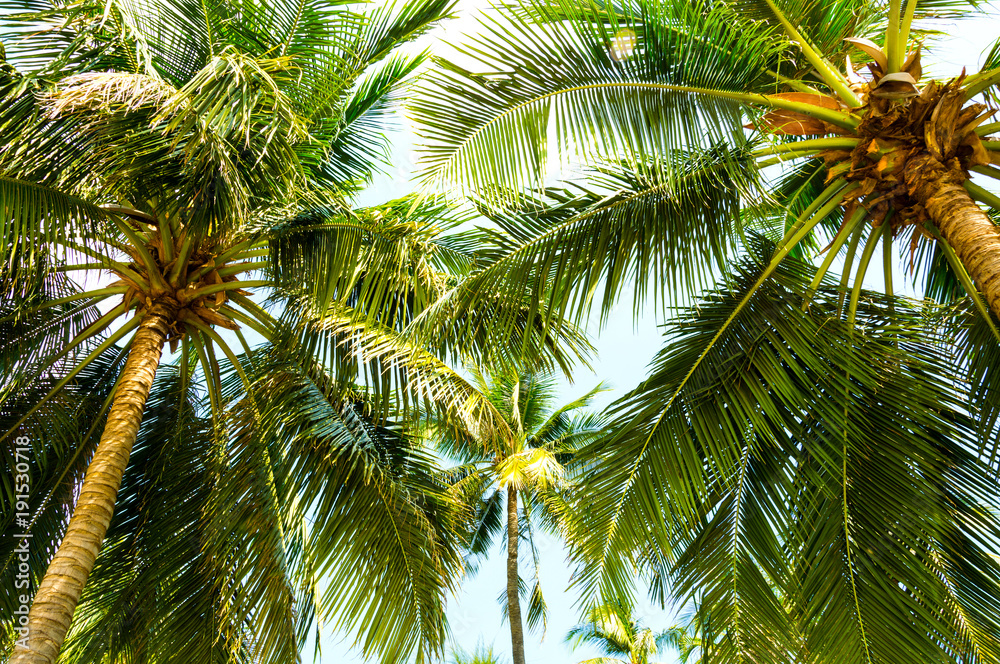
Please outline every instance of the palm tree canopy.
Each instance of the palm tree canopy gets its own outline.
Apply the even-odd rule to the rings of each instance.
[[[602,649],[606,655],[620,656],[615,661],[624,661],[630,664],[655,664],[649,659],[656,656],[663,645],[672,644],[673,631],[669,630],[659,633],[643,625],[641,620],[632,616],[627,608],[617,603],[603,603],[591,607],[586,614],[586,622],[576,625],[567,633],[566,640],[575,648],[582,644],[594,645]],[[583,661],[594,662],[613,658],[596,658]]]
[[[629,278],[652,273],[666,298],[708,286],[714,270],[745,229],[763,226],[795,253],[817,233],[837,240],[836,251],[847,245],[862,216],[858,209],[871,207],[869,241],[853,243],[859,255],[883,237],[882,220],[891,206],[895,212],[887,224],[908,257],[916,251],[922,272],[944,271],[976,293],[943,244],[931,242],[934,231],[922,205],[900,198],[906,142],[888,124],[918,123],[886,112],[896,98],[878,86],[889,65],[881,46],[869,46],[869,38],[890,39],[894,55],[907,50],[910,37],[927,42],[935,36],[923,29],[939,18],[974,18],[975,10],[966,3],[907,4],[901,24],[885,27],[885,8],[871,3],[680,3],[652,0],[614,6],[539,1],[497,12],[486,19],[487,32],[457,46],[464,68],[442,60],[413,106],[429,144],[423,157],[428,180],[453,184],[484,197],[494,206],[538,208],[523,201],[543,191],[548,158],[595,168],[588,191],[548,192],[543,203],[565,210],[562,218],[512,237],[502,264],[520,278],[548,284],[558,276],[557,310],[577,314],[601,278],[605,278],[605,313],[622,287],[632,284],[642,294],[647,280]],[[924,81],[924,98],[903,97],[921,121],[947,96],[954,108],[937,114],[958,123],[949,138],[965,173],[1000,174],[990,163],[1000,145],[987,137],[1000,129],[980,103],[957,109],[976,94],[994,95],[1000,75],[1000,46],[994,46],[981,72],[950,83]],[[854,72],[849,55],[877,57],[867,80]],[[996,197],[969,180],[970,193],[990,209],[997,206]],[[839,167],[854,147],[873,160]],[[774,180],[771,163],[802,164]],[[920,80],[920,58],[914,50],[904,65]],[[441,108],[459,108],[448,124],[440,122]],[[499,270],[488,278],[503,283]],[[759,132],[745,132],[747,121]]]
[[[320,620],[330,619],[355,634],[364,652],[392,661],[435,653],[444,642],[444,601],[461,563],[445,535],[451,500],[433,475],[431,462],[390,422],[371,394],[391,395],[390,385],[412,387],[412,397],[449,405],[456,390],[475,393],[429,351],[399,351],[398,332],[477,259],[468,241],[442,236],[461,222],[446,206],[409,199],[353,210],[348,196],[372,176],[386,148],[380,125],[424,56],[397,55],[395,46],[417,37],[447,13],[448,2],[387,3],[370,12],[324,3],[115,3],[70,8],[27,3],[2,19],[12,47],[3,52],[0,169],[0,206],[4,220],[0,270],[5,296],[0,331],[3,431],[27,430],[33,442],[31,579],[40,579],[62,533],[126,355],[125,342],[143,314],[166,302],[175,315],[168,332],[176,353],[157,378],[108,536],[63,655],[69,662],[185,654],[194,661],[288,661]],[[15,488],[5,484],[2,520],[7,533],[15,524]],[[111,272],[116,281],[96,289],[67,275]],[[14,586],[13,540],[5,537],[2,575]],[[251,349],[244,331],[254,331],[270,344]],[[362,365],[347,340],[372,350]],[[336,592],[319,590],[322,577],[333,578]],[[19,601],[5,595],[7,621]],[[108,310],[98,306],[117,295],[122,302]]]
[[[664,330],[669,343],[652,364],[649,378],[614,407],[615,433],[587,447],[574,522],[579,585],[587,594],[629,601],[638,567],[655,599],[696,599],[710,618],[703,639],[714,655],[727,661],[799,662],[822,653],[823,661],[994,661],[999,655],[996,493],[998,393],[986,380],[1000,360],[996,316],[997,200],[971,176],[996,177],[998,123],[988,121],[1000,74],[995,46],[981,72],[933,82],[921,71],[933,40],[925,19],[975,17],[975,8],[963,3],[764,2],[688,3],[647,0],[616,4],[540,0],[498,10],[486,17],[486,32],[458,46],[461,57],[441,62],[413,106],[425,129],[427,182],[453,185],[510,219],[498,231],[496,270],[484,269],[465,283],[550,292],[549,310],[571,321],[584,317],[601,285],[604,317],[627,287],[666,306],[702,291],[696,303]],[[890,261],[901,256],[943,302],[913,304],[894,298]],[[551,156],[592,169],[586,183],[546,188]],[[881,256],[887,298],[862,289],[862,281]],[[840,276],[833,278],[835,259],[847,255]],[[863,75],[848,57],[869,63]],[[456,107],[445,125],[440,109]],[[460,306],[476,306],[473,293]]]

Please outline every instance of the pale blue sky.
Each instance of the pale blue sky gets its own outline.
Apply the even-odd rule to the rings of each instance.
[[[598,351],[593,373],[581,370],[576,376],[574,384],[564,384],[563,393],[566,400],[582,394],[602,380],[613,389],[599,396],[599,405],[610,403],[645,377],[647,364],[661,345],[657,318],[650,308],[637,321],[632,318],[632,302],[626,299],[619,303],[605,328],[600,331],[595,322],[588,327]],[[466,579],[457,595],[449,603],[448,615],[454,642],[467,650],[481,642],[494,646],[494,650],[510,661],[510,645],[507,625],[501,622],[500,609],[496,599],[505,583],[505,570],[502,552],[498,549],[475,577]],[[549,632],[543,641],[535,634],[526,634],[526,658],[530,664],[567,664],[598,655],[595,650],[582,648],[574,652],[562,641],[566,632],[580,618],[575,608],[576,596],[568,590],[570,572],[566,563],[566,552],[560,541],[546,536],[541,540],[542,583],[550,609]],[[925,62],[941,63],[927,73],[936,77],[954,77],[965,65],[970,72],[977,72],[985,47],[1000,34],[1000,9],[995,3],[980,19],[964,21],[958,28],[944,24],[940,28],[953,36],[932,49],[933,57],[925,57]],[[414,153],[410,128],[401,116],[398,129],[393,134],[393,166],[361,197],[364,203],[375,203],[406,194],[413,189]],[[312,660],[314,664],[354,664],[366,661],[349,644],[350,639],[326,629],[322,640],[323,656]],[[443,31],[445,39],[455,41],[463,30],[473,29],[475,23],[467,19],[470,9],[462,9],[463,16],[424,42],[434,49]],[[647,603],[639,609],[639,614],[654,629],[670,627],[673,616],[670,610],[659,610]],[[880,270],[864,281],[874,289],[883,288]],[[909,280],[898,270],[893,279],[898,293]],[[671,652],[660,658],[665,664],[673,664],[676,660]],[[483,5],[474,1],[460,4],[462,8]],[[304,661],[309,663],[312,654],[310,649],[304,655]],[[527,572],[529,559],[521,557]]]

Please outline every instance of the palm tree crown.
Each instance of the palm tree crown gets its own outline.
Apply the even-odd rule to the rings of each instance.
[[[673,645],[676,640],[676,630],[668,630],[658,633],[642,624],[641,620],[633,617],[627,609],[616,603],[605,603],[593,607],[586,613],[586,622],[576,625],[567,633],[566,641],[572,643],[574,648],[582,644],[594,645],[602,649],[607,656],[584,660],[579,664],[656,664],[654,659],[666,644]]]

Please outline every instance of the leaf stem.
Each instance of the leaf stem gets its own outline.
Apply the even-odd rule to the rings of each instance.
[[[192,301],[203,296],[226,291],[235,290],[245,287],[251,288],[267,286],[273,284],[268,280],[253,280],[251,281],[243,281],[229,282],[221,284],[214,284],[190,291],[185,293],[187,300]]]
[[[827,255],[809,286],[809,292],[815,292],[818,288],[840,250],[858,226],[864,219],[866,215],[866,211],[859,208],[835,237],[833,242],[827,250]]]
[[[764,0],[783,27],[790,39],[797,43],[802,52],[831,89],[835,91],[844,103],[851,108],[857,108],[861,106],[861,102],[851,89],[846,78],[829,63],[787,19],[774,3],[773,0]]]
[[[260,322],[253,316],[246,312],[236,308],[224,305],[220,308],[220,312],[241,323],[249,327],[265,338],[270,337],[270,331]]]
[[[810,229],[824,219],[842,202],[845,196],[860,186],[857,182],[844,187],[845,180],[841,178],[830,184],[800,216],[798,220],[791,226],[776,246],[780,249],[788,248],[790,251],[805,235],[799,236],[799,230],[808,222]],[[797,238],[792,244],[792,239]]]
[[[138,220],[150,225],[158,225],[156,218],[152,215],[138,210],[126,207],[107,206],[100,208],[104,211],[117,216],[127,216]]]
[[[887,57],[887,70],[886,74],[898,72],[900,68],[900,60],[898,50],[898,44],[900,33],[900,14],[901,0],[890,0],[890,5],[887,25],[885,33],[884,49]]]
[[[251,315],[270,331],[277,329],[279,323],[268,312],[248,297],[237,293],[230,293],[228,296],[230,300],[241,305],[248,314]]]
[[[871,232],[868,237],[859,263],[852,290],[847,320],[849,326],[853,328],[855,323],[856,315],[860,294],[867,271],[871,259],[880,239],[880,233]]]
[[[59,244],[84,254],[104,263],[112,270],[132,281],[138,286],[142,288],[149,288],[149,283],[141,275],[134,271],[126,264],[116,261],[101,253],[88,247],[66,240],[60,240]]]
[[[117,331],[110,336],[95,349],[92,353],[82,360],[79,364],[54,386],[50,392],[44,397],[12,426],[0,439],[6,438],[19,427],[33,414],[53,397],[87,366],[102,353],[127,334],[140,325],[141,316],[135,316],[129,320]]]
[[[175,259],[173,230],[170,223],[165,220],[157,226],[162,246],[162,261],[166,266]]]
[[[811,94],[821,94],[816,89],[800,80],[784,76],[773,70],[768,69],[766,74],[773,77],[779,81],[798,91]]]
[[[1000,132],[1000,122],[995,122],[979,126],[975,129],[975,133],[981,137],[989,135],[995,133]]]
[[[109,270],[110,268],[106,264],[96,263],[84,263],[82,264],[59,265],[52,268],[53,271],[58,272],[67,272],[93,270]]]
[[[849,244],[841,279],[838,298],[838,317],[842,312],[848,284],[856,255],[857,247],[864,229],[864,224],[858,224],[851,236],[850,244]]]
[[[905,12],[899,31],[899,40],[897,48],[899,49],[899,62],[902,63],[905,61],[905,57],[908,46],[910,33],[914,17],[917,0],[907,0]]]
[[[890,298],[894,297],[892,270],[893,261],[892,256],[893,238],[891,225],[888,218],[883,223],[884,228],[883,235],[883,265],[884,287],[886,295]]]
[[[205,381],[209,395],[211,410],[213,417],[213,428],[217,427],[221,421],[221,406],[219,402],[220,395],[220,391],[218,383],[215,379],[218,374],[217,367],[210,363],[206,350],[206,346],[211,345],[207,341],[203,341],[198,334],[187,334],[184,338],[189,339],[195,350],[202,368],[205,377]]]
[[[863,139],[848,137],[826,137],[824,138],[812,139],[785,143],[758,148],[751,153],[754,157],[787,153],[791,152],[818,151],[829,149],[854,149]]]
[[[966,180],[963,184],[964,188],[967,190],[971,197],[996,209],[1000,210],[1000,197],[976,184],[970,180]]]
[[[111,295],[126,293],[127,287],[116,286],[92,291],[88,291],[50,301],[26,310],[22,313],[29,314],[44,309],[53,307],[83,299],[95,298],[95,302],[100,301]],[[8,320],[8,318],[2,320]]]
[[[196,315],[187,316],[182,319],[185,324],[193,326],[203,334],[207,336],[209,340],[220,347],[232,364],[248,391],[252,392],[253,387],[236,355],[229,347],[218,333],[209,326],[201,322]]]
[[[187,264],[194,246],[194,236],[188,233],[182,241],[181,247],[173,267],[168,276],[168,281],[176,287],[180,286],[179,280],[182,274],[186,275]]]
[[[964,96],[963,100],[967,102],[974,96],[999,83],[1000,83],[1000,68],[993,69],[981,72],[966,79]]]
[[[261,269],[270,265],[270,261],[264,261],[260,262],[254,262],[234,264],[221,268],[217,270],[219,276],[223,277]]]

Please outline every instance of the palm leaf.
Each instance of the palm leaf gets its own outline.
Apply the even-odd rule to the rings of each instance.
[[[614,408],[621,427],[608,444],[590,446],[594,469],[584,476],[580,497],[591,509],[578,523],[579,585],[586,591],[627,596],[631,591],[631,567],[649,559],[650,548],[667,559],[676,597],[698,594],[719,635],[712,648],[728,660],[796,661],[798,651],[829,654],[827,661],[890,661],[898,651],[941,662],[948,652],[991,653],[996,651],[993,599],[968,597],[951,579],[954,563],[970,552],[971,568],[956,575],[994,588],[997,582],[992,543],[976,533],[996,530],[983,508],[991,499],[983,467],[966,451],[972,439],[948,368],[951,358],[930,338],[920,313],[895,304],[893,323],[884,318],[884,306],[867,295],[854,332],[838,319],[839,299],[833,291],[804,308],[799,294],[811,275],[805,268],[787,264],[732,320],[731,313],[760,268],[751,265],[734,277],[736,291],[714,291],[675,325],[671,343],[654,362],[651,377]],[[704,358],[692,373],[689,369],[695,356]],[[953,475],[941,464],[958,464]]]
[[[769,28],[735,21],[725,5],[656,3],[649,14],[616,15],[612,10],[589,5],[535,3],[523,12],[512,8],[482,17],[488,32],[456,48],[461,57],[475,63],[473,70],[440,58],[413,106],[425,144],[423,160],[427,182],[454,184],[483,193],[499,183],[515,188],[541,188],[551,153],[561,162],[594,163],[595,157],[626,160],[634,168],[659,167],[666,182],[672,174],[670,161],[650,162],[648,157],[681,149],[698,151],[724,141],[743,143],[742,112],[734,101],[676,91],[672,86],[743,92],[756,90],[780,47]],[[615,39],[628,41],[630,53],[617,54]],[[677,66],[667,66],[682,52]],[[550,143],[550,127],[556,138]]]

